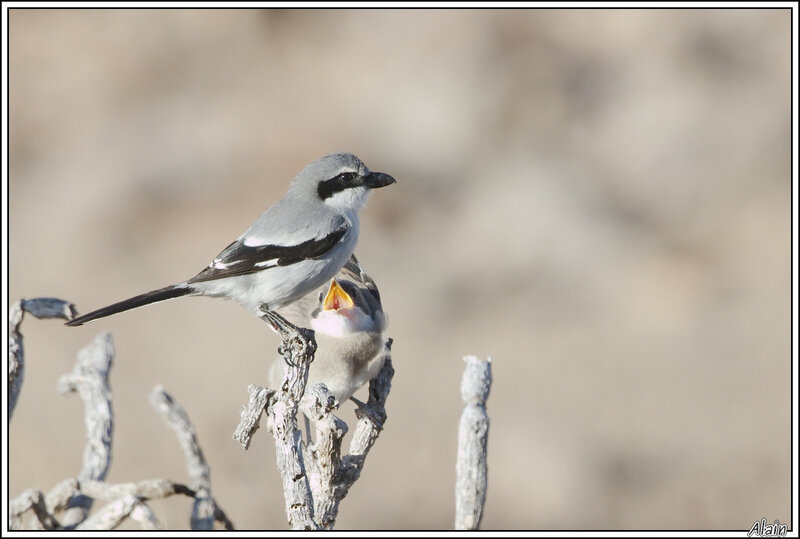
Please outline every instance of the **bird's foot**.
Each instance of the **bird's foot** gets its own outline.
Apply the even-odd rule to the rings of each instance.
[[[285,362],[291,366],[298,366],[300,359],[309,356],[308,363],[312,360],[317,347],[313,330],[298,327],[291,323],[282,316],[275,312],[270,310],[266,306],[262,306],[261,309],[263,313],[262,317],[282,339],[282,343],[277,352],[282,356]]]

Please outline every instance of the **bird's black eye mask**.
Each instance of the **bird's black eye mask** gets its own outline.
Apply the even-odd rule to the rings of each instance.
[[[362,185],[361,177],[355,172],[343,172],[330,179],[322,181],[319,183],[317,188],[320,199],[325,200],[335,194],[348,188],[355,187]]]

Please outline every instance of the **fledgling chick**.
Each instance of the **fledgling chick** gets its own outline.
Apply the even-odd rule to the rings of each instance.
[[[309,369],[308,386],[323,382],[341,405],[361,387],[377,375],[383,365],[385,342],[383,333],[387,322],[381,304],[379,292],[374,282],[363,270],[353,256],[327,287],[307,296],[280,313],[295,324],[313,329],[317,343],[317,350]],[[270,369],[270,386],[276,388],[280,386],[285,363],[279,356]]]

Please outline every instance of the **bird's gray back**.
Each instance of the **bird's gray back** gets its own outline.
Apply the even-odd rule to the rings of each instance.
[[[265,211],[250,227],[241,237],[248,245],[268,244],[279,245],[295,245],[311,239],[324,237],[332,231],[345,225],[349,227],[357,226],[356,215],[348,216],[333,210],[320,201],[296,196],[288,192],[285,197]]]

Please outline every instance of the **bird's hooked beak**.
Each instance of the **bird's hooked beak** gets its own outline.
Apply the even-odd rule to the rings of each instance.
[[[367,187],[372,189],[386,186],[396,182],[395,178],[387,174],[380,172],[370,172],[364,179],[364,185]]]
[[[323,310],[329,311],[332,310],[337,311],[340,309],[348,309],[354,306],[354,302],[347,292],[341,287],[335,279],[332,279],[328,292],[323,302]]]

